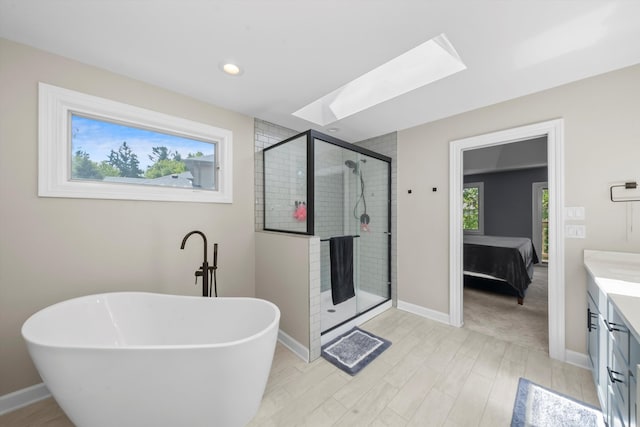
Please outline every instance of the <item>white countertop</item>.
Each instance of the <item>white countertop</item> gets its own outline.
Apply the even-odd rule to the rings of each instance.
[[[588,272],[594,279],[599,288],[606,294],[623,316],[636,339],[640,341],[640,254],[604,251],[584,250],[584,264]]]

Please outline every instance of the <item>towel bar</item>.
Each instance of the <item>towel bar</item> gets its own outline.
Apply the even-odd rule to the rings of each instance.
[[[328,239],[322,239],[319,241],[324,242],[331,240],[329,239],[331,238],[326,238]],[[361,236],[359,235],[352,235],[351,237],[355,238],[359,238]],[[339,236],[342,237],[347,237],[345,236]]]

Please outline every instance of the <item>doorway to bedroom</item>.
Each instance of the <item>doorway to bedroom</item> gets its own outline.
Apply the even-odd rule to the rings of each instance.
[[[514,254],[526,252],[521,242],[504,242],[524,236],[532,253],[529,258],[532,270],[524,257],[520,271],[502,280],[502,284],[516,291],[516,296],[508,296],[508,309],[521,314],[535,307],[538,302],[548,310],[546,314],[533,320],[518,318],[507,321],[503,331],[492,322],[502,317],[504,313],[494,308],[487,311],[478,323],[504,340],[508,332],[518,336],[520,326],[529,321],[548,335],[546,348],[553,359],[565,360],[564,275],[564,246],[562,229],[563,185],[563,119],[558,119],[458,140],[450,143],[450,324],[457,326],[472,323],[473,307],[488,306],[487,300],[473,305],[473,297],[464,291],[464,237],[481,238],[491,233],[498,234],[490,244],[492,253],[500,255],[492,259],[516,258]],[[486,148],[493,148],[493,168],[511,164],[509,173],[524,175],[546,165],[546,174],[529,177],[528,190],[508,194],[506,189],[500,190],[503,203],[512,202],[518,206],[512,210],[505,208],[498,212],[491,206],[495,191],[488,191],[490,184],[501,172],[474,169],[473,161],[468,162],[465,176],[465,154],[469,151],[471,158],[476,149],[478,157],[489,156],[491,150],[481,151]],[[539,261],[538,255],[542,256],[542,247],[532,243],[533,231],[532,223],[534,215],[533,182],[548,182],[548,249],[549,261],[546,268]],[[468,207],[463,199],[465,184],[482,182],[484,190],[479,203],[479,215],[482,219],[483,233],[464,233],[464,214]],[[509,159],[519,145],[540,138],[540,144],[546,146],[545,164],[536,164],[535,160],[526,166]],[[521,177],[513,176],[505,181],[506,186],[513,186]],[[495,286],[495,277],[481,277],[472,280],[494,280],[484,285]],[[519,157],[530,159],[542,157],[529,152]],[[515,217],[527,217],[528,224],[523,227],[524,221],[515,221]],[[538,291],[546,281],[547,294]],[[498,266],[489,273],[495,273],[506,267]],[[485,292],[484,297],[502,294]],[[522,297],[522,305],[518,304],[518,297]],[[504,231],[500,231],[497,225],[502,226]]]
[[[468,150],[463,153],[463,306],[464,328],[532,349],[548,353],[548,278],[546,264],[542,264],[543,254],[548,252],[542,247],[542,217],[544,213],[543,199],[538,197],[543,192],[537,188],[547,181],[547,136],[533,138],[499,145]]]

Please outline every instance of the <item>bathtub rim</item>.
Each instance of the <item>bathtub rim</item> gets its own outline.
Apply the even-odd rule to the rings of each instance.
[[[46,348],[86,350],[108,350],[119,351],[142,350],[181,350],[210,349],[232,347],[256,340],[270,332],[275,327],[277,329],[281,315],[279,307],[270,301],[264,299],[252,297],[216,297],[210,299],[233,300],[254,300],[265,303],[273,308],[275,313],[274,319],[258,332],[247,337],[241,339],[219,343],[197,344],[157,345],[126,345],[122,346],[108,345],[66,345],[46,343],[26,337],[25,328],[32,318],[43,315],[48,311],[52,310],[56,307],[76,300],[93,298],[119,294],[136,295],[151,295],[166,298],[203,299],[201,296],[195,296],[138,291],[115,291],[96,294],[91,294],[68,299],[49,305],[32,314],[23,324],[21,328],[21,334],[24,340],[30,345],[34,345]]]

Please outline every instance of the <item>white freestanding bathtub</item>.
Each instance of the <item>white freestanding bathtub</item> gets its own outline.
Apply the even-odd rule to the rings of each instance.
[[[44,382],[72,422],[80,427],[147,426],[242,426],[248,423],[258,410],[268,378],[274,353],[280,317],[279,309],[268,301],[251,298],[207,298],[131,292],[121,292],[75,298],[48,307],[31,316],[21,328],[32,358]]]

